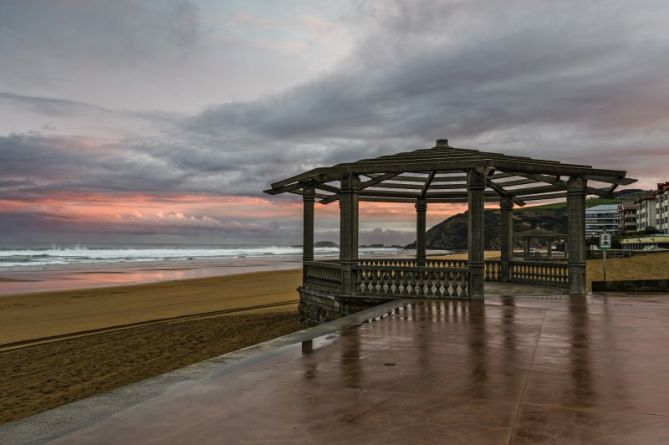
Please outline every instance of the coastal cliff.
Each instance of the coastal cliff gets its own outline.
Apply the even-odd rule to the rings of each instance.
[[[463,250],[467,249],[467,225],[468,213],[464,212],[448,218],[429,229],[426,233],[426,247],[430,249]],[[514,231],[528,230],[534,227],[541,227],[545,229],[564,233],[567,229],[567,215],[566,208],[551,209],[523,210],[514,212]],[[496,209],[485,210],[484,217],[485,230],[484,241],[485,249],[500,249],[500,211]],[[407,246],[407,248],[415,248],[415,241]]]

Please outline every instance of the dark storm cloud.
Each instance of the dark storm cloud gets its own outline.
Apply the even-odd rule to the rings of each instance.
[[[189,130],[218,137],[223,141],[235,137],[264,139],[271,150],[276,140],[314,149],[314,163],[325,159],[335,161],[376,153],[384,146],[394,150],[422,141],[423,145],[442,134],[460,145],[475,144],[526,152],[535,155],[573,158],[590,158],[591,163],[612,147],[648,147],[666,139],[669,116],[669,41],[662,29],[666,23],[656,17],[662,3],[583,2],[495,2],[395,1],[360,5],[368,18],[362,24],[367,29],[354,54],[342,68],[316,80],[277,95],[250,102],[212,106],[186,124]],[[589,150],[587,157],[579,152]]]
[[[160,192],[175,188],[183,181],[183,173],[169,168],[162,160],[148,155],[142,151],[129,150],[126,146],[95,141],[88,138],[31,135],[18,135],[0,136],[0,164],[2,168],[0,173],[3,180],[16,183],[12,191],[3,191],[2,196],[23,199],[55,191],[98,191],[112,193],[120,191],[149,192]]]
[[[621,153],[607,158],[606,167],[652,168],[664,152],[669,116],[669,56],[669,41],[646,12],[660,6],[649,2],[646,9],[608,2],[544,4],[525,2],[475,4],[439,1],[402,2],[359,3],[358,23],[360,38],[355,51],[339,69],[287,91],[252,101],[217,105],[181,122],[169,119],[165,138],[127,139],[103,150],[79,150],[77,139],[48,141],[40,136],[2,138],[2,159],[6,176],[18,178],[34,175],[59,178],[53,187],[89,187],[113,190],[200,192],[220,194],[258,194],[268,182],[311,167],[429,145],[434,138],[445,136],[459,146],[476,146],[602,165],[600,158],[604,153]],[[5,94],[0,97],[54,113],[78,113],[94,107],[80,102]],[[630,163],[625,158],[631,148],[653,152]]]
[[[72,100],[26,96],[11,92],[0,94],[0,100],[44,114],[136,117],[158,132],[147,137],[120,135],[116,140],[93,140],[75,135],[17,134],[0,137],[0,195],[18,199],[61,191],[95,191],[111,194],[127,191],[160,195],[198,193],[210,195],[259,195],[268,183],[313,167],[431,145],[435,138],[446,137],[456,146],[480,148],[629,170],[630,176],[643,178],[646,186],[665,176],[669,149],[669,45],[667,6],[661,1],[470,2],[429,0],[359,1],[348,22],[357,38],[352,54],[333,69],[295,87],[253,100],[215,104],[190,117],[157,113],[136,114],[120,112]],[[201,31],[196,8],[187,3],[172,3],[170,20],[153,20],[150,8],[126,1],[107,5],[111,18],[128,17],[128,8],[138,11],[132,26],[94,31],[101,25],[99,12],[85,7],[73,18],[60,14],[48,20],[79,23],[97,38],[76,45],[75,51],[108,54],[111,64],[140,64],[173,45],[174,51],[186,53],[199,40]],[[27,44],[42,48],[54,29],[43,16],[33,24],[37,29]],[[15,25],[3,23],[0,17],[0,36],[11,38]],[[370,233],[371,238],[384,240],[400,235],[393,233]],[[25,16],[31,8],[13,5]],[[57,36],[65,44],[71,35]]]

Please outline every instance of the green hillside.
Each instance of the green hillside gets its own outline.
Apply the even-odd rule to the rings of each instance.
[[[566,202],[558,202],[535,206],[527,206],[515,209],[518,211],[524,211],[540,209],[548,210],[553,209],[559,209],[566,208]],[[590,198],[586,200],[586,207],[588,208],[593,207],[598,205],[615,204],[620,204],[624,200],[620,199],[594,198]]]

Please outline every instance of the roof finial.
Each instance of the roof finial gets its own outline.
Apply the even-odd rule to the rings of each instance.
[[[437,138],[435,147],[443,148],[448,147],[449,147],[448,140],[449,139],[438,139]]]

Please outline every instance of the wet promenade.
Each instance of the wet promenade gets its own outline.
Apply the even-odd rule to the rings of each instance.
[[[669,444],[669,296],[596,295],[582,299],[554,296],[539,298],[491,297],[484,303],[457,301],[424,301],[395,311],[386,318],[300,343],[284,346],[195,378],[181,378],[162,384],[162,389],[140,400],[129,401],[112,415],[95,417],[72,428],[61,428],[48,442],[58,444],[190,444],[457,444]]]

